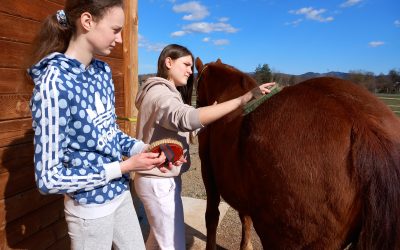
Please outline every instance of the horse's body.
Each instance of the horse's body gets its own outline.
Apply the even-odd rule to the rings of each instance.
[[[199,135],[199,151],[202,164],[202,172],[207,194],[206,224],[207,228],[207,249],[215,249],[215,234],[219,216],[218,207],[220,196],[241,214],[250,216],[265,249],[342,249],[350,244],[355,249],[400,249],[400,121],[386,105],[362,88],[347,81],[333,78],[316,78],[284,89],[269,99],[250,114],[242,117],[240,109],[208,126]],[[206,68],[198,58],[195,63],[199,74],[197,97],[199,106],[212,105],[215,101],[219,103],[236,97],[255,87],[256,83],[247,75],[220,62],[207,64]]]

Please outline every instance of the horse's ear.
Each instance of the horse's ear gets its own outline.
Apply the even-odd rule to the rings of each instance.
[[[201,71],[203,67],[203,64],[200,58],[198,56],[195,61],[195,66],[198,72],[202,72]]]
[[[222,62],[220,58],[218,58],[216,62],[217,63],[222,64]]]

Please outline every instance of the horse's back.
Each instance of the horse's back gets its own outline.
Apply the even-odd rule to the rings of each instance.
[[[274,96],[245,118],[240,138],[246,165],[245,169],[251,169],[248,177],[254,191],[249,193],[256,202],[253,211],[255,227],[270,237],[269,245],[284,238],[287,248],[293,242],[305,242],[304,247],[317,249],[329,243],[332,249],[343,247],[342,244],[355,234],[361,208],[361,201],[358,196],[361,188],[354,184],[359,181],[354,173],[354,163],[352,157],[360,158],[354,150],[354,137],[368,137],[377,132],[379,137],[388,138],[398,144],[400,140],[399,132],[400,128],[399,121],[384,104],[364,89],[349,82],[333,78],[316,78],[291,87],[284,88],[280,93]],[[257,221],[263,221],[265,225],[257,225]],[[264,212],[259,212],[262,207]]]

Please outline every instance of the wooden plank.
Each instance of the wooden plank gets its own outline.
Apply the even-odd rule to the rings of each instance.
[[[117,75],[113,74],[113,80],[115,91],[116,92],[124,92],[123,79],[123,75]]]
[[[123,49],[122,45],[117,43],[115,47],[111,52],[111,54],[106,57],[109,57],[114,58],[123,59]]]
[[[0,68],[7,68],[26,69],[28,64],[26,60],[27,56],[30,52],[30,46],[31,45],[22,43],[2,40],[0,40]]]
[[[70,239],[68,235],[58,241],[53,245],[46,249],[49,250],[67,250],[71,249],[70,246]]]
[[[59,4],[60,6],[64,6],[65,4],[65,0],[48,0],[46,1],[51,2]]]
[[[124,117],[125,115],[125,107],[119,107],[121,108],[116,108],[116,113],[117,117]]]
[[[104,61],[110,65],[113,75],[119,76],[120,74],[122,77],[124,70],[123,60],[118,58],[114,58],[101,56],[97,56],[98,59]]]
[[[5,199],[13,196],[19,193],[32,189],[36,188],[34,173],[34,167],[24,167],[18,171],[10,173],[11,172],[4,172],[0,174],[0,199]]]
[[[25,69],[0,68],[0,93],[3,94],[29,93],[31,95],[34,85],[30,77]]]
[[[19,17],[13,16],[6,14],[0,12],[0,39],[1,39],[26,43],[31,43],[34,39],[39,30],[40,26],[39,22]]]
[[[32,145],[33,135],[33,131],[31,126],[32,122],[31,118],[23,118],[25,119],[12,120],[0,121],[0,148],[2,147],[16,145],[21,144],[25,144]]]
[[[0,228],[5,226],[5,223],[9,223],[45,205],[53,202],[56,200],[60,199],[60,195],[44,195],[40,194],[38,190],[36,188],[29,190],[6,199],[0,200]]]
[[[125,102],[124,97],[124,93],[122,92],[115,92],[115,100],[116,98],[115,104],[115,108],[125,107],[124,106],[125,103],[124,100]]]
[[[17,249],[28,249],[43,250],[55,244],[59,240],[64,239],[67,234],[67,226],[65,220],[59,220],[48,227],[47,227],[41,231],[33,235],[27,239],[17,244],[13,247]]]
[[[0,114],[0,121],[4,120],[15,119],[26,118],[31,117],[31,111],[30,113],[29,103],[31,96],[31,94],[0,94],[0,107],[2,107],[2,111]]]
[[[0,229],[0,242],[7,242],[9,246],[13,246],[34,234],[56,222],[60,220],[65,220],[64,213],[64,204],[62,198],[58,200],[32,212],[14,221],[6,224],[8,225]]]
[[[138,26],[138,5],[137,0],[126,0],[125,3],[125,21],[123,41],[124,63],[123,69],[124,79],[124,88],[125,98],[126,116],[133,117],[137,115],[137,110],[134,105],[134,101],[138,90]],[[133,137],[136,133],[136,122],[127,124],[127,133]]]
[[[19,170],[24,167],[32,167],[33,172],[33,150],[34,148],[32,142],[27,144],[20,144],[13,146],[4,147],[0,148],[0,173],[8,172],[12,173]]]
[[[26,143],[30,146],[34,145],[33,144],[33,136],[34,134],[32,129],[28,129],[26,130],[22,130],[0,133],[0,147],[10,146],[15,145],[22,144],[26,144]],[[17,120],[9,120],[8,122],[19,121]],[[13,128],[17,128],[19,127],[15,127]]]
[[[41,21],[47,17],[50,13],[54,13],[62,7],[58,4],[46,1],[40,0],[1,0],[0,8],[0,12],[21,17],[38,21]]]

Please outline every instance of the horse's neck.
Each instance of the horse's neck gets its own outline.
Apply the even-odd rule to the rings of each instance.
[[[240,135],[243,119],[242,112],[241,108],[232,112],[216,122],[212,128],[216,137],[214,142],[217,143],[219,148],[223,148],[229,155],[234,155],[238,154],[239,146],[239,141]]]

